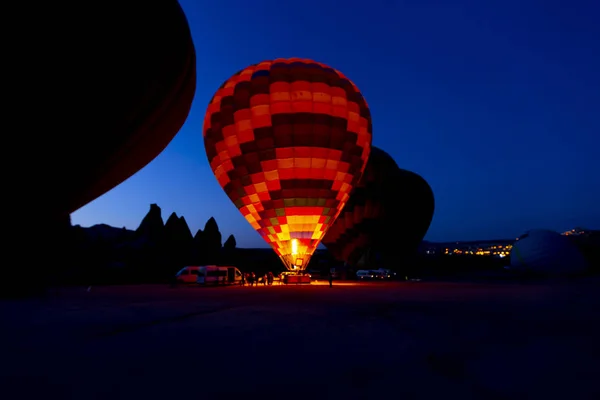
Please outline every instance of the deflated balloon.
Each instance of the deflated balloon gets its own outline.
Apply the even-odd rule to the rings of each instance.
[[[345,208],[326,234],[323,243],[336,258],[354,267],[367,252],[374,251],[387,256],[387,260],[394,259],[398,260],[416,251],[428,229],[434,213],[434,197],[431,188],[423,178],[415,173],[399,168],[393,158],[381,149],[373,147],[365,172],[359,184],[353,191]]]
[[[356,86],[340,72],[320,63],[309,60],[293,58],[262,62],[244,69],[233,76],[222,85],[211,100],[206,114],[203,131],[206,153],[214,174],[228,196],[251,225],[276,252],[289,270],[303,270],[327,230],[343,208],[353,188],[360,180],[370,153],[372,131],[371,116],[366,102]]]

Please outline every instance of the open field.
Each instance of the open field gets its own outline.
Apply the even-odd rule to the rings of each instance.
[[[187,394],[204,399],[225,399],[240,396],[262,398],[426,399],[431,398],[493,399],[548,398],[589,399],[600,398],[597,371],[600,358],[600,285],[592,280],[568,283],[490,284],[425,282],[346,285],[276,286],[207,288],[155,286],[73,288],[55,290],[45,299],[0,301],[0,317],[3,323],[0,380],[3,399],[96,399],[181,398]]]

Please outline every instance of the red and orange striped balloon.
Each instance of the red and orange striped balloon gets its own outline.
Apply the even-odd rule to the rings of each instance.
[[[289,270],[303,270],[329,227],[343,208],[353,188],[361,178],[370,153],[372,134],[371,116],[366,101],[356,86],[340,72],[320,63],[309,60],[294,58],[266,61],[247,67],[233,76],[220,87],[210,102],[205,118],[203,131],[206,153],[213,172],[226,193],[245,218],[273,248]]]

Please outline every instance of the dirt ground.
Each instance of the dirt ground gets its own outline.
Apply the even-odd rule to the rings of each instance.
[[[600,399],[597,370],[600,359],[600,285],[597,279],[566,283],[493,284],[473,283],[411,282],[377,284],[245,287],[200,288],[196,287],[136,286],[53,289],[46,299],[0,301],[2,326],[0,386],[3,399],[106,399],[179,398],[190,395],[204,399],[258,398],[289,399],[429,399],[450,398],[473,399]]]

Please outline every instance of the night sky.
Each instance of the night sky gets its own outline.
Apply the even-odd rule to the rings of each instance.
[[[115,189],[71,215],[73,224],[89,226],[99,223],[135,229],[154,202],[162,208],[164,221],[173,211],[185,217],[193,233],[214,215],[224,236],[234,233],[239,247],[267,247],[220,188],[208,164],[202,138],[202,123],[208,102],[221,83],[245,66],[277,57],[301,57],[323,62],[343,72],[360,88],[370,106],[373,119],[373,144],[389,152],[401,167],[423,175],[435,192],[436,212],[425,240],[440,241],[512,238],[531,228],[546,228],[561,231],[577,226],[600,229],[600,1],[516,0],[462,0],[359,1],[305,0],[301,2],[274,0],[208,2],[180,0],[190,24],[197,52],[198,87],[192,110],[186,124],[164,152],[148,166]]]

